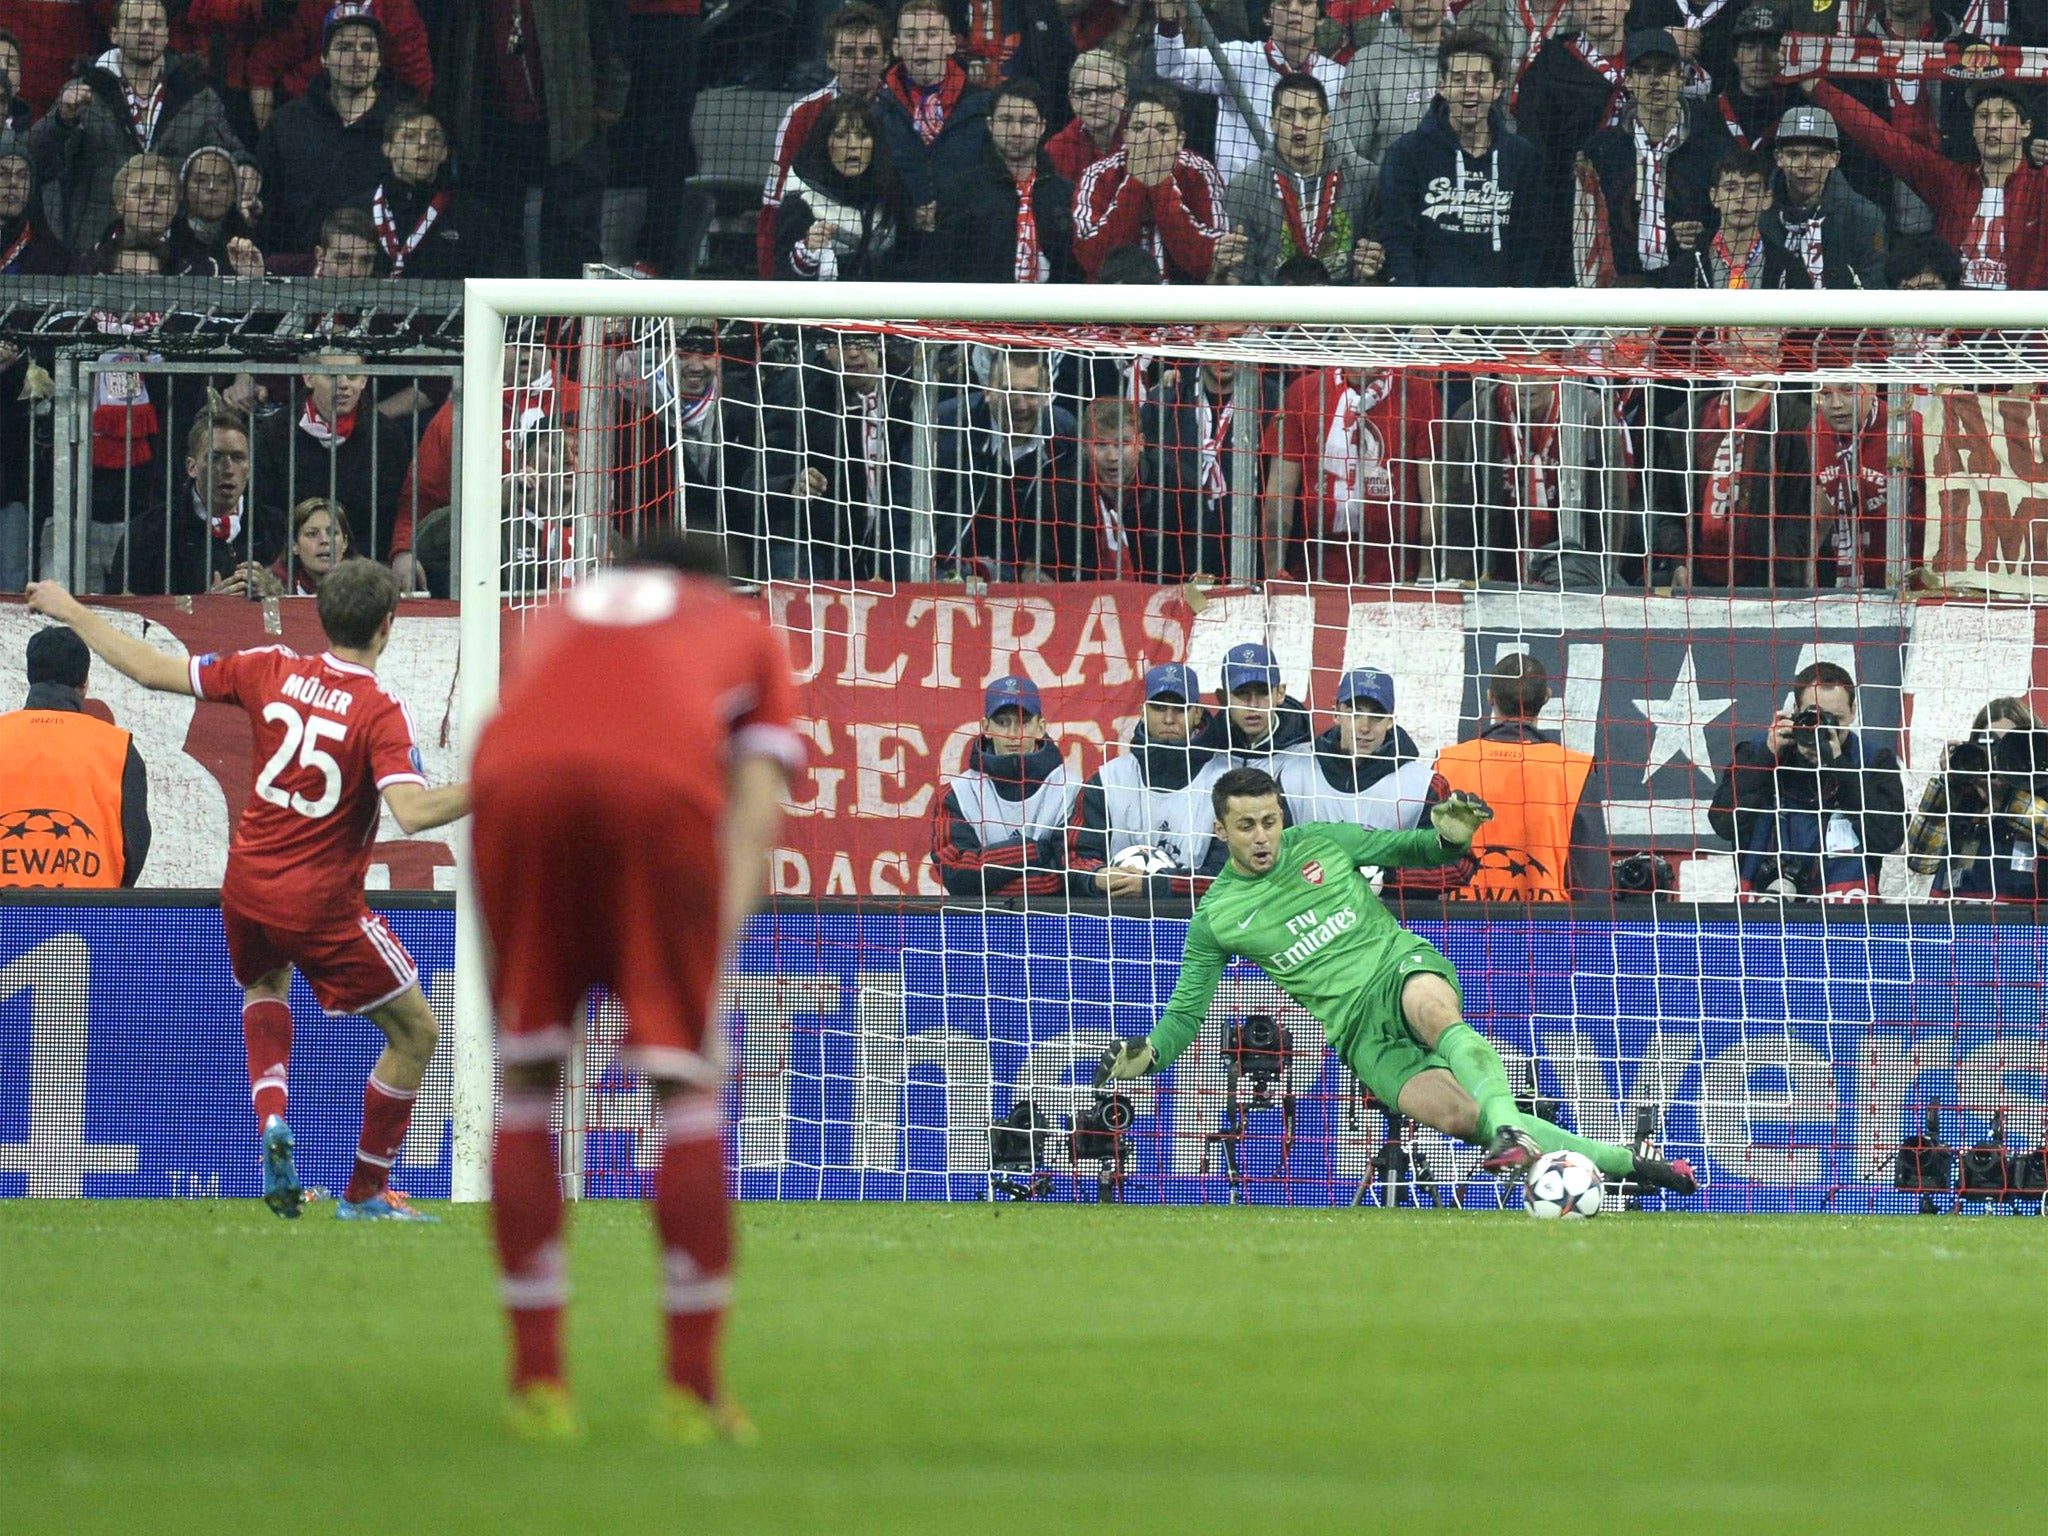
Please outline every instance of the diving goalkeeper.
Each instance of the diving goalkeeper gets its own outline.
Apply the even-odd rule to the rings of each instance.
[[[1397,923],[1362,877],[1359,866],[1432,867],[1459,859],[1492,811],[1476,797],[1456,791],[1431,810],[1431,829],[1377,831],[1346,823],[1283,825],[1279,787],[1262,769],[1237,768],[1221,776],[1213,790],[1216,834],[1228,846],[1228,865],[1199,903],[1189,928],[1179,980],[1164,1012],[1146,1039],[1118,1041],[1106,1059],[1110,1078],[1132,1078],[1163,1069],[1195,1040],[1229,958],[1240,955],[1260,965],[1278,986],[1323,1024],[1331,1047],[1378,1099],[1419,1122],[1486,1150],[1482,1169],[1518,1177],[1546,1152],[1571,1149],[1590,1158],[1604,1175],[1683,1194],[1694,1193],[1698,1181],[1688,1163],[1641,1157],[1625,1146],[1578,1136],[1518,1109],[1503,1062],[1491,1044],[1464,1020],[1457,974],[1447,957]]]

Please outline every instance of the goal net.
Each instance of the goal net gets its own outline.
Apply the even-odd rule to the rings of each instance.
[[[735,582],[787,636],[812,761],[792,785],[767,908],[746,932],[726,985],[735,1184],[743,1197],[1497,1205],[1476,1154],[1375,1100],[1317,1022],[1249,961],[1229,965],[1194,1044],[1166,1073],[1106,1094],[1092,1080],[1104,1046],[1151,1029],[1174,986],[1193,902],[1225,866],[1208,792],[1229,766],[1272,771],[1292,819],[1415,829],[1450,789],[1482,791],[1499,813],[1460,865],[1367,871],[1382,902],[1457,964],[1467,1017],[1496,1044],[1531,1109],[1583,1134],[1690,1158],[1710,1182],[1687,1206],[1740,1210],[2038,1209],[2048,1049],[2041,1012],[2037,840],[2048,833],[2048,741],[2034,721],[2038,591],[2048,568],[2048,318],[2017,295],[1547,293],[472,283],[465,382],[463,449],[462,547],[500,553],[462,567],[464,717],[473,729],[528,613],[642,536],[685,527],[723,535]],[[600,997],[563,1118],[565,1169],[580,1194],[636,1194],[658,1151],[650,1100],[615,1067],[619,1009]],[[478,1192],[489,1023],[466,904],[457,1074],[470,1086],[457,1189]],[[1353,920],[1310,905],[1303,955]]]

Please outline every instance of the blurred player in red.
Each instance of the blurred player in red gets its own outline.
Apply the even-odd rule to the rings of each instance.
[[[30,584],[29,607],[71,626],[101,658],[145,687],[242,707],[253,729],[253,786],[231,843],[221,894],[222,918],[233,974],[245,993],[243,1017],[253,1104],[263,1141],[264,1201],[281,1216],[298,1217],[304,1201],[285,1109],[293,1024],[287,994],[295,965],[328,1013],[367,1015],[388,1040],[368,1078],[359,1148],[336,1214],[347,1219],[433,1221],[388,1184],[438,1032],[409,954],[363,899],[364,880],[382,805],[407,835],[452,822],[469,810],[466,785],[427,788],[410,713],[373,675],[388,641],[400,593],[388,569],[357,558],[337,565],[321,582],[316,608],[331,649],[306,658],[281,645],[187,658],[173,657],[113,628],[52,581]]]
[[[684,1444],[753,1437],[746,1415],[720,1391],[715,1345],[730,1291],[732,1244],[720,1123],[727,1051],[714,1015],[721,967],[741,922],[761,893],[787,775],[802,765],[787,658],[776,634],[718,580],[718,546],[692,539],[661,543],[575,589],[523,646],[475,757],[475,872],[489,947],[505,1084],[492,1158],[498,1246],[512,1337],[510,1426],[529,1439],[569,1438],[578,1432],[565,1381],[560,1335],[567,1292],[562,1198],[548,1126],[565,1056],[580,1045],[588,991],[603,986],[621,998],[629,1021],[620,1060],[651,1079],[660,1101],[664,1142],[653,1195],[661,1251],[669,1384],[662,1407],[663,1431]]]

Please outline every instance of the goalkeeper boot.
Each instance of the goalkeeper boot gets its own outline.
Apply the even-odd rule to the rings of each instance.
[[[728,1398],[709,1404],[686,1388],[671,1386],[665,1390],[656,1415],[655,1429],[657,1437],[671,1444],[686,1447],[704,1447],[720,1441],[743,1447],[758,1443],[759,1433],[751,1419],[739,1405]]]
[[[1688,1161],[1681,1159],[1667,1161],[1638,1154],[1634,1160],[1631,1178],[1638,1185],[1680,1195],[1696,1194],[1700,1186],[1695,1171]]]
[[[263,1135],[263,1198],[266,1205],[281,1218],[295,1219],[301,1215],[305,1193],[295,1169],[293,1133],[282,1116],[272,1115],[265,1127]]]
[[[1542,1155],[1541,1147],[1527,1133],[1512,1125],[1502,1125],[1496,1132],[1489,1148],[1479,1165],[1482,1171],[1515,1179],[1522,1178]]]
[[[336,1207],[336,1218],[346,1220],[380,1220],[431,1223],[439,1222],[438,1217],[417,1210],[402,1193],[394,1189],[386,1189],[363,1201],[338,1200]]]
[[[566,1387],[559,1383],[540,1381],[513,1390],[507,1406],[507,1430],[514,1438],[534,1444],[566,1444],[581,1440],[583,1427]]]

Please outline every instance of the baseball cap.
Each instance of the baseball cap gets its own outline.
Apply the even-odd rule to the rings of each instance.
[[[1192,702],[1200,698],[1200,687],[1195,669],[1185,664],[1167,663],[1151,667],[1145,675],[1145,697],[1148,702],[1165,697],[1176,697],[1185,702]]]
[[[26,680],[29,684],[48,683],[77,688],[86,682],[90,660],[90,652],[84,641],[68,626],[52,626],[41,629],[30,638],[26,647]]]
[[[984,718],[992,718],[1002,709],[1014,707],[1020,709],[1028,716],[1042,716],[1043,712],[1039,690],[1036,684],[1024,677],[1006,676],[989,685],[985,693]]]
[[[1633,66],[1660,55],[1682,65],[1682,57],[1675,41],[1664,28],[1639,28],[1626,34],[1625,57],[1628,66]]]
[[[1255,641],[1233,646],[1226,654],[1223,667],[1223,686],[1226,693],[1254,684],[1264,684],[1270,688],[1277,688],[1280,683],[1279,670],[1268,647]]]
[[[323,22],[322,37],[323,50],[339,27],[349,24],[367,25],[374,30],[382,42],[384,31],[382,20],[374,13],[367,0],[342,0],[329,9]]]
[[[1365,667],[1350,670],[1340,680],[1336,695],[1336,702],[1340,707],[1359,699],[1372,704],[1382,713],[1392,714],[1395,707],[1394,682],[1390,674],[1380,669]]]
[[[1790,107],[1781,117],[1774,142],[1781,144],[1792,142],[1815,142],[1838,148],[1840,143],[1839,131],[1831,114],[1824,109],[1810,105]]]
[[[1757,36],[1782,37],[1787,30],[1784,19],[1774,7],[1766,4],[1752,4],[1739,13],[1733,26],[1731,41]]]

